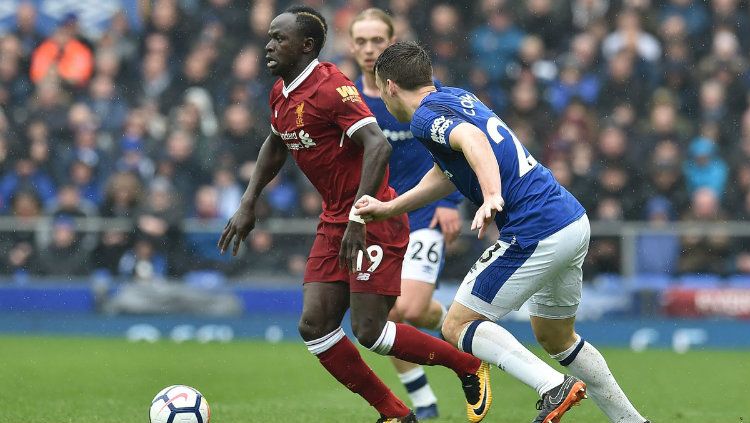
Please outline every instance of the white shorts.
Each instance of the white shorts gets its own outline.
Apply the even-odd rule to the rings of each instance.
[[[410,233],[409,244],[403,261],[401,277],[402,279],[416,280],[432,284],[436,283],[444,261],[444,238],[442,233],[438,229],[430,228],[423,228]]]
[[[554,319],[561,319],[575,316],[581,296],[582,282],[582,265],[588,249],[590,234],[590,227],[588,217],[584,214],[581,218],[552,235],[525,249],[516,244],[499,241],[485,251],[466,276],[455,297],[455,301],[493,320],[498,320],[513,310],[517,310],[529,299],[529,309],[532,316]]]

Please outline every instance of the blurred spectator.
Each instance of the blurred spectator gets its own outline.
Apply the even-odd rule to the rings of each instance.
[[[151,185],[144,204],[138,212],[136,220],[136,238],[142,241],[149,241],[152,249],[169,263],[170,273],[181,273],[178,269],[183,265],[182,236],[181,221],[184,216],[181,210],[175,202],[172,193],[172,186],[164,179],[155,179]]]
[[[550,50],[557,53],[566,44],[571,33],[570,29],[571,25],[570,9],[566,8],[566,2],[558,2],[551,0],[524,0],[520,15],[519,25],[525,32],[538,34]]]
[[[609,35],[603,40],[602,47],[603,53],[608,60],[610,60],[620,53],[626,51],[648,62],[656,62],[660,59],[661,53],[661,46],[659,41],[652,35],[642,29],[641,22],[641,17],[636,9],[625,9],[618,14],[617,19],[617,25],[616,30]]]
[[[101,215],[105,217],[122,217],[133,218],[137,209],[140,205],[142,193],[142,185],[136,176],[131,173],[125,172],[119,172],[112,175],[108,181],[103,204],[101,210]]]
[[[435,75],[444,85],[456,85],[468,79],[469,69],[469,63],[467,59],[468,47],[461,23],[461,18],[456,8],[449,4],[439,4],[430,11],[430,32],[425,39],[433,55],[433,66]]]
[[[25,191],[33,192],[43,203],[47,204],[51,203],[55,196],[56,189],[52,179],[49,175],[38,169],[35,162],[25,153],[17,159],[14,168],[4,174],[0,180],[0,209],[6,209],[11,202],[11,198],[15,196],[18,192]]]
[[[569,56],[562,59],[559,76],[557,81],[553,82],[549,93],[550,97],[549,100],[554,109],[557,113],[561,113],[565,109],[572,99],[576,98],[590,105],[596,101],[601,84],[599,79],[594,73],[584,74],[581,65],[575,57]]]
[[[232,216],[239,206],[244,190],[238,183],[235,176],[231,170],[227,168],[219,168],[214,172],[213,181],[213,185],[218,192],[219,200],[219,217],[227,221]]]
[[[68,13],[63,18],[60,24],[51,36],[36,48],[33,53],[31,63],[31,80],[37,84],[49,78],[55,79],[59,78],[64,82],[75,87],[83,87],[89,80],[93,71],[93,57],[90,47],[78,40],[78,17],[74,14]]]
[[[167,140],[166,151],[166,157],[173,169],[172,183],[174,184],[178,195],[177,200],[184,205],[190,204],[194,194],[198,186],[206,181],[206,177],[200,164],[194,153],[195,147],[195,141],[193,136],[186,132],[178,130],[171,133]]]
[[[101,207],[101,216],[134,219],[140,206],[142,186],[136,175],[121,172],[112,175],[107,184],[104,201]],[[132,244],[132,230],[108,229],[102,231],[100,242],[94,254],[96,267],[106,269],[115,275],[121,257]]]
[[[217,100],[217,105],[223,109],[227,107],[231,104],[238,104],[253,105],[255,109],[261,110],[265,110],[265,97],[266,85],[262,83],[263,77],[260,64],[261,52],[257,46],[253,45],[248,45],[241,49],[234,59],[232,66],[232,72],[231,76],[218,91]]]
[[[165,256],[156,250],[152,241],[148,238],[138,238],[135,241],[132,249],[127,250],[122,256],[119,261],[117,269],[117,274],[122,277],[137,283],[151,283],[167,276],[167,261]]]
[[[266,200],[270,207],[272,212],[276,215],[290,217],[295,211],[297,204],[298,193],[296,188],[292,182],[282,173],[280,173],[270,181],[266,187],[265,192]]]
[[[703,188],[707,188],[713,191],[719,200],[724,195],[728,174],[728,167],[726,163],[718,154],[715,144],[710,139],[699,137],[692,141],[689,147],[689,157],[685,162],[683,166],[687,184],[688,191],[692,194]]]
[[[669,2],[662,7],[661,14],[663,20],[673,15],[677,15],[683,18],[691,36],[697,39],[706,31],[709,24],[709,15],[702,2],[693,0],[669,0]]]
[[[727,260],[730,255],[731,240],[727,231],[716,231],[707,236],[692,232],[683,236],[681,240],[681,254],[679,260],[678,270],[682,273],[703,273],[726,274],[729,264]],[[693,224],[703,223],[716,223],[725,221],[726,215],[721,209],[716,192],[709,188],[701,188],[693,193],[689,211],[682,219]]]
[[[548,105],[539,98],[539,90],[535,84],[523,81],[516,84],[512,90],[511,104],[508,112],[503,118],[519,137],[523,142],[524,146],[534,155],[539,155],[543,148],[543,144],[549,137],[554,119],[552,112]],[[518,133],[525,128],[528,128],[525,137]]]
[[[680,240],[676,235],[664,233],[646,233],[639,236],[637,242],[637,272],[643,274],[674,274],[677,268],[677,263],[680,252]],[[671,203],[665,197],[653,197],[646,205],[646,218],[651,229],[658,230],[662,229],[675,218]]]
[[[32,95],[29,110],[31,113],[31,119],[45,122],[50,131],[51,138],[60,139],[65,137],[68,109],[68,102],[65,93],[57,83],[51,82],[44,82],[36,85],[36,94]]]
[[[38,252],[32,225],[41,215],[41,204],[34,192],[20,191],[12,198],[11,205],[12,216],[18,219],[19,229],[3,235],[0,239],[0,264],[2,264],[2,273],[7,274],[25,275],[32,271]]]
[[[23,1],[18,3],[15,10],[16,14],[16,27],[13,33],[20,42],[22,54],[24,58],[30,57],[35,48],[42,42],[42,37],[36,29],[37,23],[37,12],[34,4],[30,1]]]
[[[620,240],[616,237],[596,237],[591,240],[589,251],[584,262],[584,274],[594,275],[601,273],[619,273],[621,269],[620,266]],[[623,208],[618,198],[612,197],[603,198],[599,197],[596,209],[594,213],[594,219],[615,224],[623,220]]]
[[[605,116],[611,113],[618,106],[624,103],[628,104],[635,109],[636,113],[640,113],[646,98],[646,88],[642,82],[638,80],[634,72],[635,64],[634,62],[635,58],[631,52],[627,50],[622,50],[611,57],[608,63],[608,71],[601,88],[601,92],[606,94],[599,97],[598,102],[599,112]]]
[[[37,261],[35,263],[35,272],[41,275],[48,276],[58,275],[83,276],[87,275],[90,271],[89,255],[90,251],[82,247],[80,242],[81,240],[76,231],[75,223],[70,216],[60,215],[54,221],[52,227],[52,242],[40,251]]]
[[[24,75],[20,58],[12,56],[6,53],[0,52],[0,57],[3,57],[0,61],[0,105],[8,108],[14,110],[25,104],[31,94],[33,88],[28,78]]]
[[[155,172],[155,167],[152,161],[145,153],[145,148],[139,139],[123,138],[120,144],[120,151],[121,155],[119,160],[115,163],[115,170],[122,172],[131,172],[138,176],[145,184],[149,183],[153,177]]]
[[[160,108],[165,108],[161,101],[162,95],[170,89],[172,82],[172,75],[168,68],[167,56],[157,53],[147,53],[143,58],[140,71],[139,85],[132,95],[135,102],[152,102],[160,105]]]
[[[188,232],[185,234],[186,244],[186,248],[193,260],[190,266],[192,270],[218,270],[227,266],[231,258],[231,254],[222,255],[216,246],[219,234],[208,232]],[[203,185],[198,188],[195,195],[194,206],[191,216],[200,221],[208,223],[212,223],[220,218],[219,213],[219,203],[218,192],[213,186]]]
[[[315,190],[309,189],[302,193],[300,197],[301,209],[304,217],[317,218],[321,214],[322,210],[322,200],[319,194]]]
[[[255,229],[250,235],[247,243],[248,247],[246,258],[247,263],[253,270],[253,274],[268,275],[275,274],[280,269],[287,266],[286,259],[283,255],[279,255],[274,249],[274,235],[270,232],[260,229]]]
[[[638,126],[637,132],[640,143],[634,146],[635,149],[634,154],[639,157],[649,154],[658,142],[666,140],[673,140],[683,144],[687,142],[692,133],[692,129],[688,121],[683,116],[679,115],[671,95],[665,91],[657,91],[653,96],[650,110],[648,114],[648,120],[644,119]]]
[[[737,35],[745,51],[750,45],[750,23],[747,14],[740,10],[738,0],[713,0],[709,3],[712,9],[712,23],[714,27],[723,28],[731,28]]]
[[[678,212],[685,210],[689,202],[689,196],[681,169],[681,160],[679,147],[675,142],[669,140],[660,142],[655,148],[649,168],[648,181],[645,185],[645,198],[662,197],[668,199],[671,203],[672,209]]]
[[[223,120],[224,131],[219,146],[219,164],[223,166],[240,167],[245,165],[249,162],[255,162],[259,152],[262,141],[262,136],[260,132],[256,127],[256,121],[246,106],[238,104],[229,106],[225,111]],[[245,179],[250,179],[248,174]]]
[[[492,81],[499,81],[505,78],[508,65],[514,60],[520,48],[524,33],[515,26],[514,19],[510,12],[507,8],[501,7],[488,12],[486,23],[473,31],[471,35],[471,46],[476,60]]]
[[[585,30],[595,23],[604,19],[610,7],[610,0],[573,0],[571,3],[572,23],[577,30]]]
[[[102,186],[96,174],[95,164],[92,161],[86,154],[82,154],[69,165],[69,180],[81,193],[83,199],[90,201],[98,207],[102,205],[103,197],[103,191]]]
[[[98,118],[101,129],[112,134],[117,131],[121,131],[127,115],[127,104],[121,99],[119,94],[116,89],[115,84],[112,78],[107,76],[96,76],[91,83],[87,103],[93,112]]]
[[[741,77],[746,74],[750,66],[747,59],[743,56],[737,36],[732,30],[722,28],[714,32],[711,52],[698,62],[698,75],[701,80],[716,79],[725,88],[726,96],[726,104],[729,112],[743,110],[747,105],[747,100],[744,92],[745,87]]]

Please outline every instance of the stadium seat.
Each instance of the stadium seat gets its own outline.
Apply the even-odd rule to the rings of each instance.
[[[681,288],[700,289],[711,289],[720,287],[721,279],[719,275],[713,274],[703,274],[698,273],[694,274],[685,274],[676,278],[678,286]]]
[[[734,275],[728,278],[728,287],[735,288],[739,288],[750,289],[750,275],[744,274],[746,275]]]
[[[662,273],[641,273],[629,279],[627,285],[630,290],[637,291],[641,291],[645,290],[652,291],[662,291],[666,289],[671,285],[672,279],[668,274]]]

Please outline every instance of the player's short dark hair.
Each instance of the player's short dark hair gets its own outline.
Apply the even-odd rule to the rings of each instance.
[[[412,90],[426,86],[433,85],[431,60],[426,50],[418,44],[414,42],[397,42],[384,50],[382,54],[378,57],[374,66],[374,70],[378,76],[384,80],[392,80],[399,86],[407,90]]]
[[[320,12],[313,8],[307,6],[295,5],[286,9],[284,13],[291,13],[296,15],[296,22],[300,31],[304,37],[309,37],[313,39],[315,44],[315,55],[319,54],[325,43],[328,27],[325,19]]]

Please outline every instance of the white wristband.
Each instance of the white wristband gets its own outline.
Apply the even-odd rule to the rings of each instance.
[[[362,219],[362,217],[356,214],[355,213],[355,209],[353,205],[350,211],[349,216],[349,220],[355,222],[363,224],[367,223]]]

